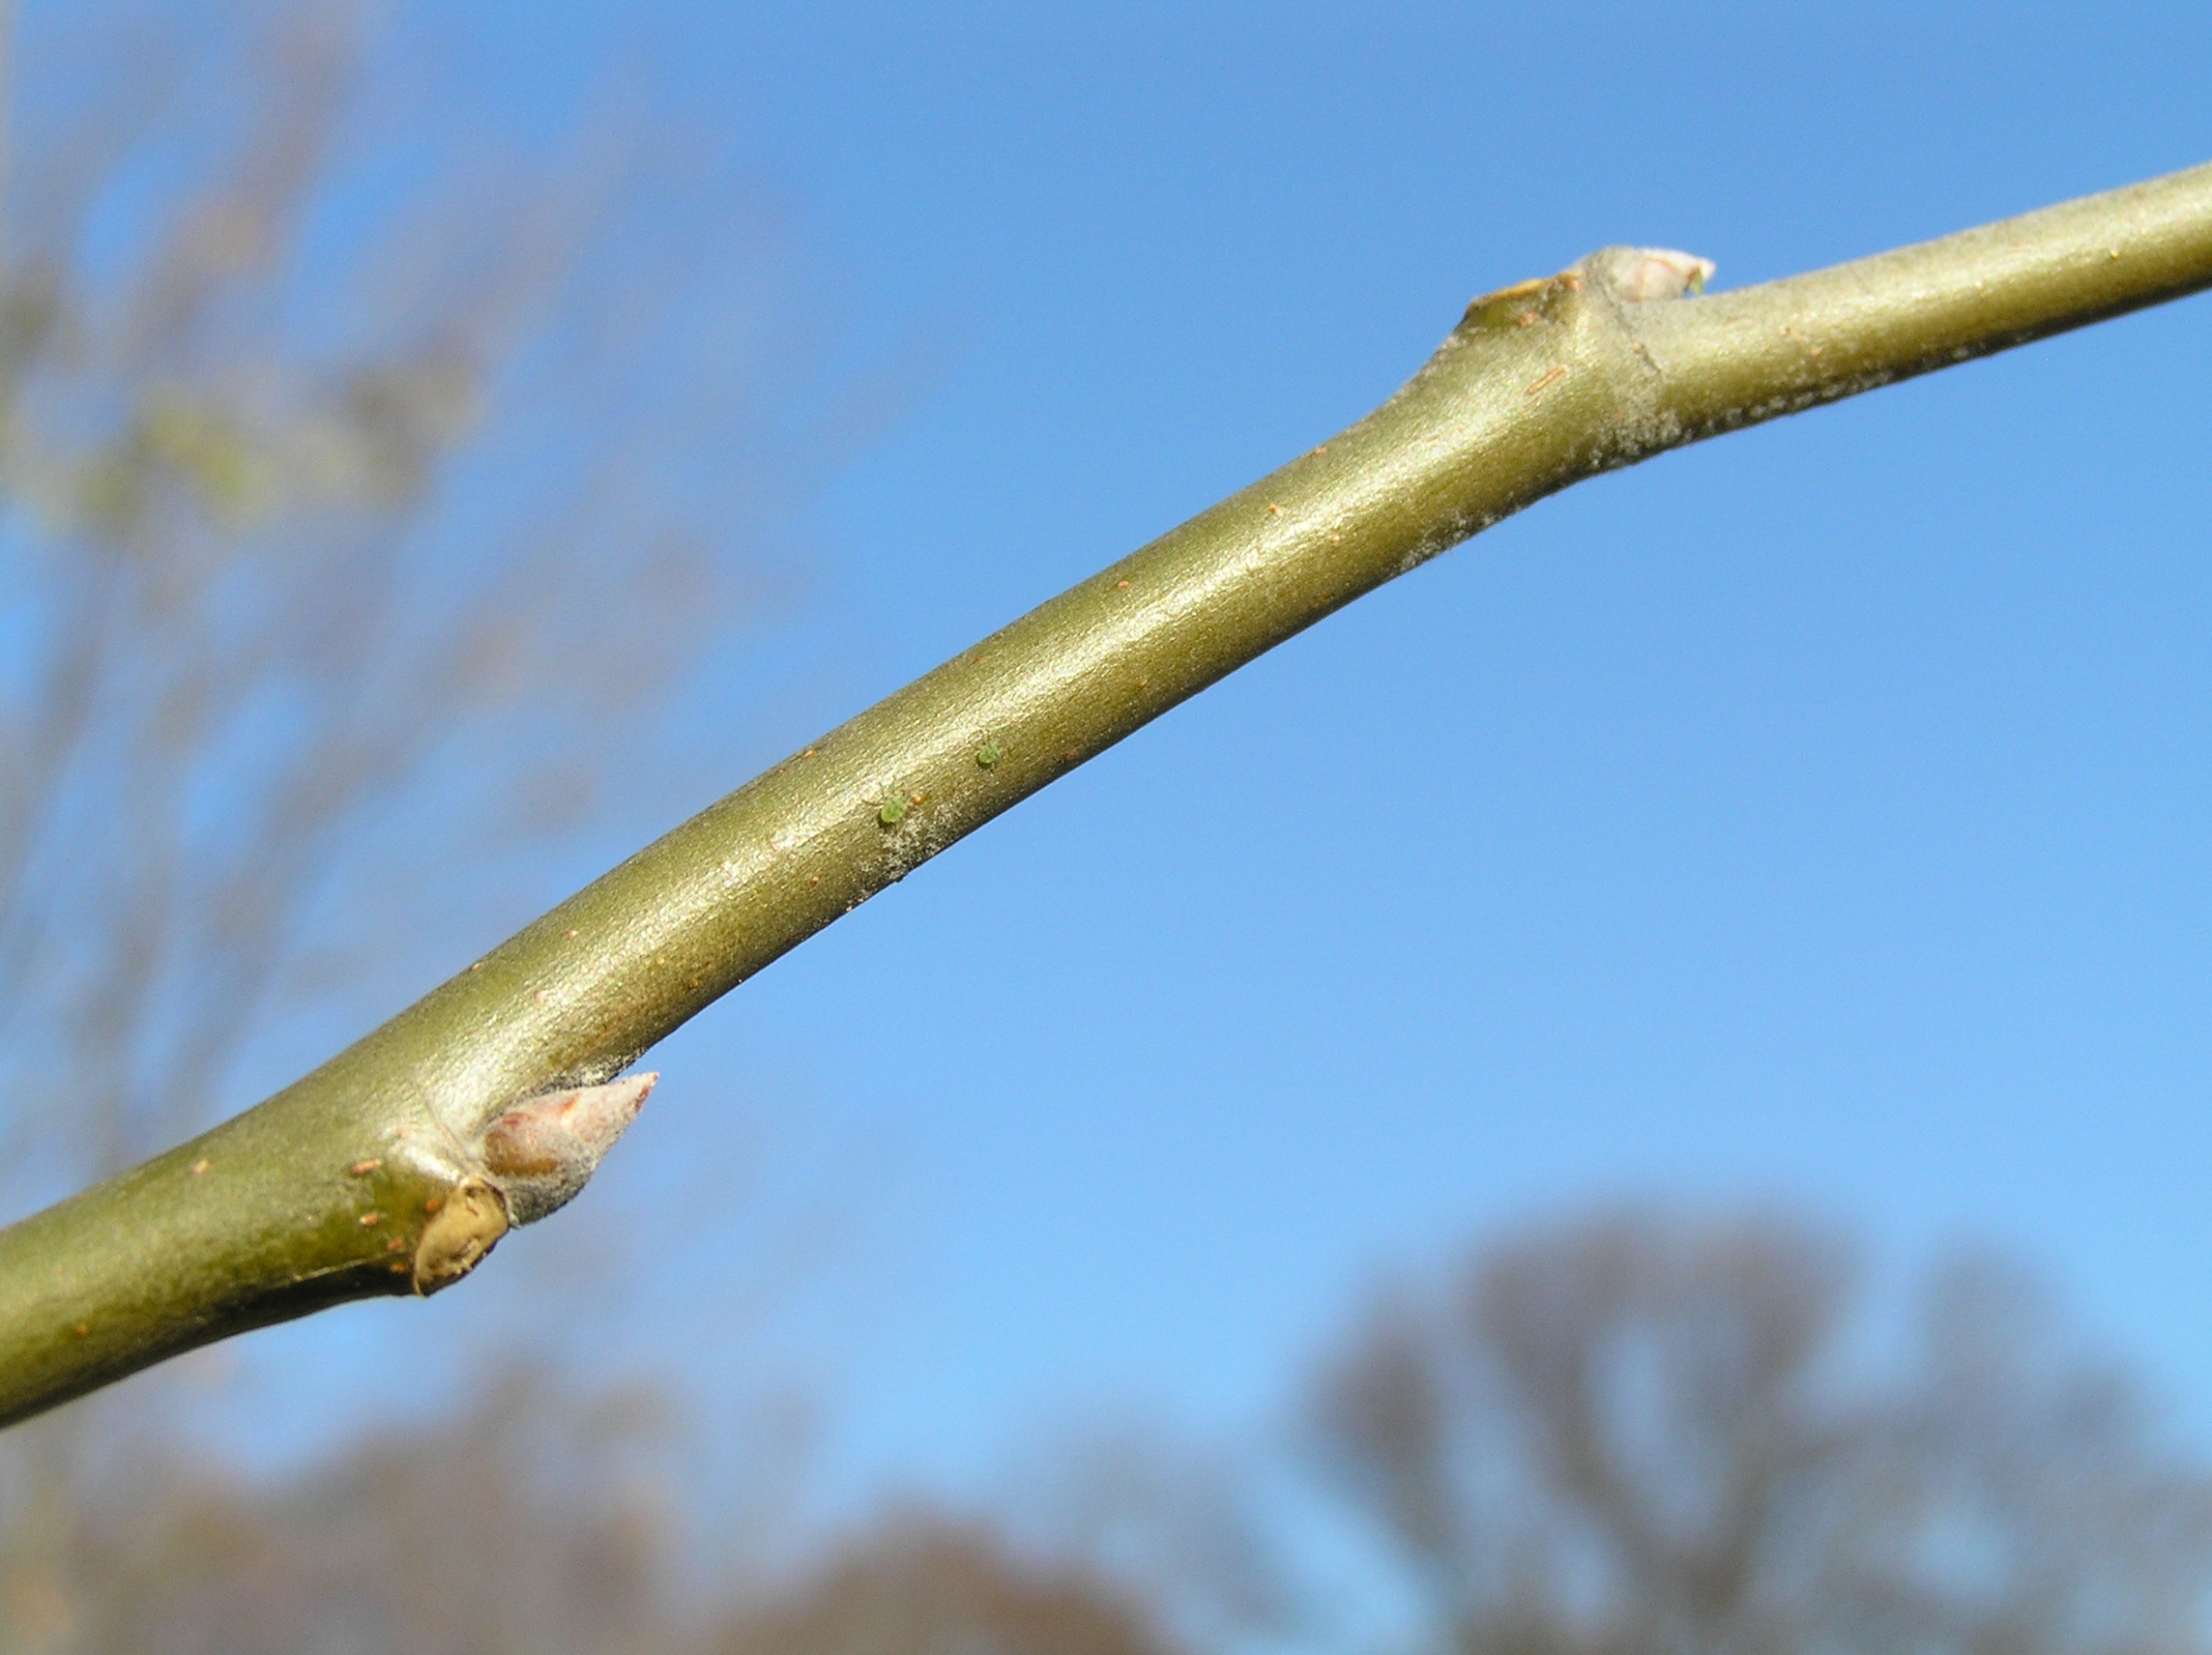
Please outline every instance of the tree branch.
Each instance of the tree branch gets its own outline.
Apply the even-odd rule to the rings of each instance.
[[[2212,286],[2212,164],[1916,247],[1730,294],[1674,300],[1710,267],[1659,249],[1604,249],[1558,276],[1483,297],[1402,391],[1369,418],[939,667],[650,846],[298,1084],[199,1138],[0,1233],[0,1424],[18,1419],[194,1346],[355,1297],[434,1291],[467,1271],[509,1227],[567,1199],[642,1100],[644,1082],[596,1091],[692,1014],[966,833],[1332,610],[1553,491],[1655,452]]]

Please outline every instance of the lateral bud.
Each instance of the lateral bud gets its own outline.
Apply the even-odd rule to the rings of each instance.
[[[582,1189],[611,1147],[635,1118],[659,1076],[649,1072],[601,1085],[546,1093],[503,1112],[485,1128],[479,1147],[482,1168],[504,1195],[508,1214],[516,1225],[531,1224],[563,1206]]]
[[[1585,261],[1585,270],[1616,298],[1628,304],[1669,300],[1701,293],[1718,267],[1710,260],[1670,248],[1614,247],[1601,249]]]

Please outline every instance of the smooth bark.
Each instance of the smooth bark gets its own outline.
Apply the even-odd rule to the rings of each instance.
[[[937,668],[650,846],[299,1083],[201,1137],[0,1233],[0,1424],[20,1418],[196,1345],[358,1296],[434,1291],[467,1272],[516,1217],[538,1210],[505,1180],[518,1143],[635,1109],[630,1092],[569,1096],[612,1079],[696,1011],[981,824],[1327,613],[1552,491],[1655,452],[2212,286],[2212,164],[1834,269],[1716,296],[1669,298],[1697,261],[1646,249],[1604,249],[1563,274],[1479,299],[1420,372],[1375,414]],[[609,1134],[594,1129],[559,1151],[595,1160]]]

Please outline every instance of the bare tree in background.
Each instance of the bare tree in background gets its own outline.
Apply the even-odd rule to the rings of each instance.
[[[1177,1655],[1176,1647],[1148,1606],[1081,1563],[1025,1560],[989,1525],[917,1512],[885,1520],[833,1554],[821,1568],[776,1601],[728,1617],[710,1640],[711,1655]]]
[[[12,1175],[35,1166],[46,1192],[110,1172],[202,1125],[270,996],[356,938],[331,922],[337,854],[403,825],[427,838],[405,864],[420,882],[471,832],[574,824],[591,812],[611,717],[635,711],[726,608],[732,535],[754,527],[757,366],[729,357],[760,325],[731,312],[755,297],[725,262],[747,219],[719,203],[724,229],[705,241],[703,202],[672,238],[649,143],[620,130],[534,170],[459,132],[391,134],[370,8],[344,0],[32,15],[20,22],[0,254],[0,465],[8,667],[0,682],[0,999]],[[434,756],[477,761],[402,825],[399,814]],[[684,513],[705,455],[719,492],[705,513]],[[724,282],[722,314],[700,309],[700,265]]]
[[[2176,1655],[2201,1648],[2212,1566],[2212,1477],[2161,1437],[2123,1379],[2080,1357],[2015,1276],[1965,1266],[1940,1277],[1908,1348],[1853,1340],[1851,1276],[1837,1247],[1789,1224],[1701,1224],[1634,1215],[1558,1228],[1482,1255],[1446,1296],[1398,1299],[1375,1315],[1324,1391],[1321,1418],[1329,1464],[1385,1539],[1423,1611],[1414,1655],[1784,1655],[1901,1650],[1912,1655]],[[1177,1586],[1117,1545],[1025,1544],[1015,1527],[918,1507],[892,1511],[779,1569],[762,1568],[756,1524],[794,1528],[794,1508],[770,1496],[758,1512],[696,1506],[688,1441],[667,1406],[642,1391],[595,1399],[518,1376],[457,1413],[375,1437],[261,1485],[177,1456],[102,1464],[74,1491],[82,1506],[45,1574],[21,1578],[0,1624],[0,1647],[97,1655],[557,1651],[578,1655],[1151,1655],[1322,1640],[1285,1621],[1179,1630]],[[1132,1510],[1172,1511],[1178,1500],[1141,1492]],[[1173,1466],[1136,1479],[1186,1484]]]
[[[1703,1225],[1643,1214],[1543,1232],[1476,1258],[1440,1300],[1396,1299],[1379,1309],[1323,1393],[1321,1437],[1335,1482],[1375,1521],[1420,1604],[1427,1655],[1766,1655],[1814,1650],[2039,1655],[2160,1655],[2205,1647],[2212,1575],[2212,1476],[2162,1440],[2129,1383],[2072,1351],[2012,1277],[1965,1267],[1941,1279],[1903,1369],[1849,1345],[1852,1275],[1836,1246],[1788,1223]]]
[[[364,1437],[332,1459],[261,1486],[206,1464],[160,1456],[88,1485],[59,1578],[72,1589],[17,1602],[0,1634],[0,1648],[65,1648],[82,1655],[1179,1655],[1145,1604],[1081,1564],[1029,1557],[987,1524],[912,1508],[880,1517],[805,1567],[779,1577],[742,1566],[705,1582],[695,1572],[715,1549],[692,1531],[684,1432],[666,1401],[640,1389],[585,1398],[519,1374],[486,1388],[470,1408],[430,1423]],[[744,1514],[723,1509],[716,1526],[742,1522]]]
[[[450,964],[474,865],[595,818],[621,737],[742,599],[739,559],[770,512],[771,375],[762,216],[619,110],[533,162],[423,92],[403,49],[410,15],[344,0],[35,8],[7,20],[8,131],[0,189],[0,1204],[18,1211],[138,1159],[237,1105],[238,1065],[275,1008],[390,962],[431,930],[422,964]],[[9,1436],[0,1470],[0,1649],[75,1649],[94,1616],[69,1601],[76,1491],[116,1408],[100,1404]]]
[[[0,1647],[58,1647],[92,1655],[658,1655],[691,1637],[672,1573],[680,1491],[671,1461],[678,1436],[662,1404],[641,1391],[583,1399],[551,1390],[543,1379],[510,1376],[459,1413],[410,1430],[380,1432],[271,1486],[257,1487],[215,1466],[158,1451],[121,1476],[110,1470],[77,1491],[83,1507],[52,1577],[61,1588],[17,1604]]]

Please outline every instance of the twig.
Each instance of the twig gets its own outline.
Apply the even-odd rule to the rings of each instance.
[[[1400,393],[1366,420],[941,666],[677,828],[299,1083],[192,1142],[0,1233],[0,1423],[15,1420],[191,1347],[358,1296],[431,1292],[467,1271],[507,1230],[572,1194],[643,1097],[643,1082],[594,1092],[702,1007],[984,822],[1334,609],[1553,491],[1661,450],[2212,286],[2212,164],[1852,264],[1719,296],[1692,297],[1710,266],[1666,249],[1606,248],[1558,276],[1485,296]]]

